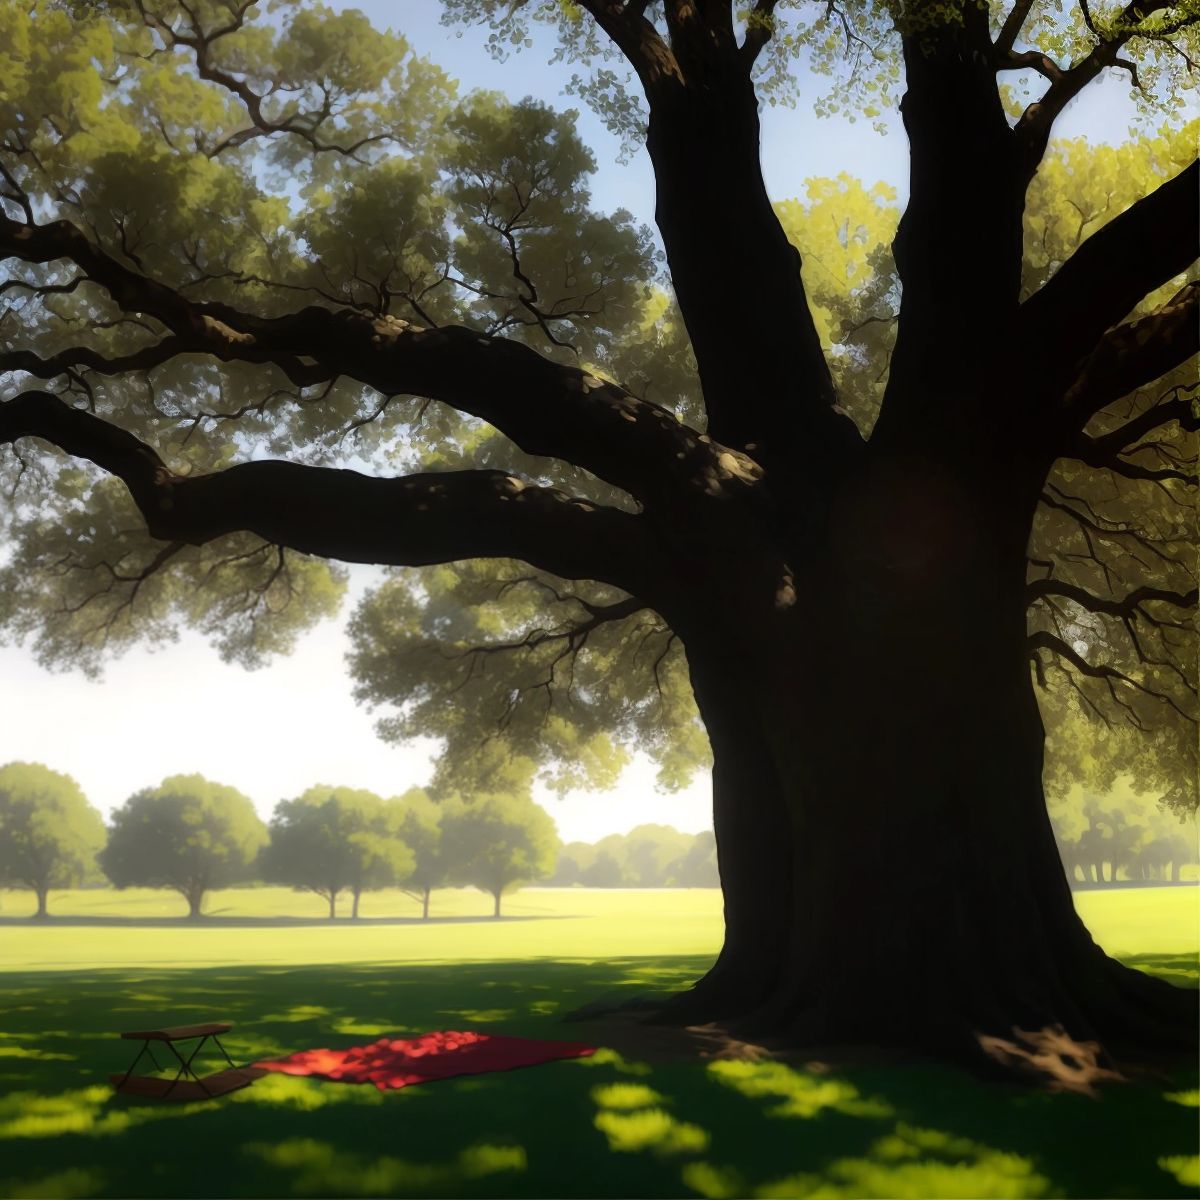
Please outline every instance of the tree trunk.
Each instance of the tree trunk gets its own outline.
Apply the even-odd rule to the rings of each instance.
[[[204,891],[200,889],[192,889],[187,892],[185,897],[187,901],[189,909],[188,917],[193,920],[198,919],[203,915],[201,909]]]
[[[498,889],[493,892],[494,898],[494,906],[493,917],[498,919],[501,915],[501,890]]]
[[[429,920],[429,912],[431,888],[427,886],[423,890],[422,919]]]
[[[336,919],[336,892],[330,891],[327,896],[329,908],[328,917],[331,921]]]
[[[359,920],[359,906],[361,889],[355,888],[353,892],[351,920]]]
[[[1044,734],[1032,684],[1026,641],[1024,536],[1002,525],[988,505],[994,483],[944,478],[925,462],[884,469],[885,488],[856,480],[827,560],[812,562],[791,606],[762,603],[750,573],[730,564],[728,586],[681,636],[714,754],[714,820],[726,907],[726,944],[709,976],[663,1011],[670,1020],[722,1019],[741,1036],[807,1045],[885,1044],[973,1058],[1024,1031],[1064,1030],[1077,1041],[1174,1042],[1190,1035],[1196,997],[1108,960],[1077,916],[1045,804],[1041,778]]]
[[[48,888],[38,887],[35,891],[37,902],[37,906],[35,914],[36,918],[48,918],[48,909],[47,905],[48,895]]]

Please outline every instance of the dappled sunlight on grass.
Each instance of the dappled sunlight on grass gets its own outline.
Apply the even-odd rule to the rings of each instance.
[[[199,1108],[196,1104],[161,1106],[115,1104],[112,1089],[105,1085],[93,1085],[52,1095],[29,1092],[14,1092],[0,1098],[0,1141],[15,1139],[45,1139],[67,1134],[80,1134],[99,1137],[120,1134],[137,1125],[187,1115]]]
[[[310,1005],[296,1005],[282,1012],[267,1014],[260,1018],[266,1022],[280,1023],[287,1022],[304,1022],[330,1016],[332,1011],[325,1007]]]
[[[457,1022],[466,1022],[476,1024],[493,1024],[510,1020],[515,1016],[515,1010],[495,1008],[487,1009],[455,1008],[441,1009],[438,1016],[450,1018]]]
[[[11,1197],[20,1200],[76,1200],[98,1194],[102,1186],[103,1175],[97,1171],[76,1168],[39,1177],[21,1179],[0,1188],[0,1196]]]
[[[592,1089],[591,1096],[597,1105],[606,1109],[632,1109],[661,1103],[663,1098],[660,1094],[645,1085],[624,1082],[599,1086]]]
[[[1200,1156],[1196,1155],[1165,1156],[1157,1161],[1159,1166],[1173,1176],[1177,1182],[1187,1187],[1194,1188],[1200,1187]]]
[[[378,1018],[366,1021],[351,1017],[337,1017],[329,1026],[338,1035],[369,1036],[375,1037],[392,1033],[399,1034],[413,1032],[407,1026]]]
[[[384,1095],[377,1089],[338,1085],[309,1077],[288,1075],[280,1072],[269,1072],[250,1087],[231,1094],[230,1102],[252,1106],[257,1105],[286,1108],[307,1112],[315,1111],[330,1105],[363,1105],[375,1107],[384,1102]]]
[[[784,1102],[766,1110],[767,1116],[810,1118],[826,1108],[852,1116],[885,1117],[892,1115],[892,1108],[883,1101],[862,1098],[856,1088],[842,1079],[814,1075],[777,1062],[721,1061],[709,1063],[707,1070],[711,1077],[749,1097],[777,1097]]]
[[[652,1073],[652,1068],[647,1064],[627,1060],[617,1051],[608,1047],[599,1047],[592,1056],[573,1060],[571,1065],[592,1069],[610,1067],[623,1074],[648,1075]],[[581,1027],[586,1030],[586,1025]]]
[[[24,945],[45,968],[0,974],[0,1196],[222,1196],[703,1197],[1019,1197],[1187,1196],[1195,1194],[1198,1089],[1196,1074],[1100,1089],[1097,1100],[990,1086],[954,1070],[923,1064],[818,1070],[778,1061],[743,1062],[658,1056],[638,1039],[605,1046],[598,1026],[559,1019],[593,1000],[622,1001],[684,987],[708,967],[712,953],[663,953],[673,934],[642,955],[603,950],[625,938],[626,926],[590,932],[574,958],[554,957],[566,928],[584,929],[583,920],[449,926],[415,933],[429,960],[414,963],[412,926],[322,929],[51,929],[48,941]],[[107,1076],[128,1066],[134,1047],[116,1037],[121,1029],[208,1019],[236,1023],[223,1042],[239,1064],[320,1047],[343,1049],[387,1035],[406,1037],[464,1025],[511,1036],[601,1042],[595,1055],[534,1068],[426,1084],[391,1092],[275,1073],[219,1100],[182,1106],[113,1100]],[[1196,978],[1187,940],[1136,958],[1144,969]],[[645,910],[657,897],[641,896],[623,912],[648,947],[654,927]],[[12,926],[3,931],[1,954],[15,961],[9,936],[41,933]],[[212,966],[169,967],[193,952]],[[324,965],[299,965],[310,955],[341,957]],[[477,957],[450,962],[459,948]]]
[[[78,1060],[78,1055],[65,1054],[18,1046],[0,1044],[0,1058],[18,1058],[33,1059],[45,1061],[74,1061]]]
[[[474,1145],[460,1152],[453,1163],[420,1163],[387,1156],[369,1157],[341,1152],[329,1143],[312,1139],[291,1139],[274,1145],[249,1143],[244,1152],[287,1174],[290,1192],[301,1195],[380,1196],[426,1194],[432,1189],[448,1190],[465,1181],[483,1178],[501,1172],[524,1171],[527,1165],[524,1148],[517,1145]]]
[[[678,1120],[661,1108],[649,1108],[632,1112],[600,1111],[593,1122],[607,1137],[611,1149],[618,1152],[649,1151],[662,1156],[704,1151],[711,1140],[708,1132],[696,1125]]]
[[[1058,1194],[1027,1158],[933,1130],[914,1128],[899,1123],[894,1132],[872,1144],[863,1156],[835,1159],[819,1171],[793,1174],[754,1185],[735,1167],[696,1161],[683,1167],[683,1182],[709,1200],[731,1200],[742,1195],[777,1200],[803,1197],[807,1200],[856,1200],[863,1197],[886,1197],[890,1200],[961,1200],[965,1197],[985,1197],[989,1200],[1026,1200]]]

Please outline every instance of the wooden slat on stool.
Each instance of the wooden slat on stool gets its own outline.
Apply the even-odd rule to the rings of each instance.
[[[217,1035],[229,1032],[234,1026],[230,1023],[206,1023],[192,1025],[146,1030],[122,1032],[119,1036],[124,1039],[156,1040],[165,1042]]]
[[[266,1072],[260,1069],[251,1068],[247,1069],[226,1069],[203,1078],[203,1087],[196,1080],[182,1079],[172,1087],[170,1079],[151,1076],[131,1076],[122,1084],[123,1075],[119,1073],[110,1075],[110,1082],[121,1094],[174,1102],[200,1101],[220,1096],[247,1086]]]

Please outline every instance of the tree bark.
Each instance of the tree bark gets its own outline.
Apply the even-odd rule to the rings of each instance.
[[[431,890],[428,886],[423,889],[422,912],[422,918],[428,921],[429,917],[430,898]]]
[[[1117,1045],[1194,1040],[1195,996],[1120,966],[1099,949],[1078,917],[1048,816],[1041,782],[1044,733],[1033,689],[1026,642],[1025,542],[1037,490],[1029,489],[1024,513],[1011,514],[1011,495],[975,463],[946,464],[883,453],[831,508],[830,559],[808,565],[794,605],[782,612],[747,585],[739,607],[736,584],[695,628],[683,631],[694,687],[714,750],[714,820],[726,905],[726,943],[710,975],[662,1011],[667,1019],[724,1020],[741,1035],[810,1046],[885,1044],[973,1058],[1013,1043],[1015,1029]],[[753,577],[731,564],[735,581]]]
[[[359,920],[359,905],[361,890],[357,888],[353,890],[353,895],[351,917],[352,920]]]
[[[501,890],[498,889],[493,892],[494,900],[494,906],[493,917],[498,919],[501,915]]]
[[[48,888],[40,887],[36,887],[35,891],[37,902],[37,906],[35,914],[36,918],[48,918],[48,910],[47,906],[48,894]]]
[[[189,919],[199,919],[202,915],[201,907],[204,894],[204,890],[192,888],[187,891],[185,895],[189,908]]]

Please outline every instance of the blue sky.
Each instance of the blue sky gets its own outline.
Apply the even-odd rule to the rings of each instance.
[[[137,649],[112,665],[100,685],[73,675],[49,675],[22,649],[0,647],[0,761],[36,760],[75,776],[91,799],[106,810],[168,774],[196,771],[244,790],[266,816],[274,802],[319,782],[365,787],[389,796],[426,780],[430,768],[426,750],[387,747],[374,736],[371,716],[353,704],[342,660],[347,647],[339,619],[305,637],[296,653],[255,674],[224,665],[202,640],[189,636],[155,653]],[[795,109],[766,109],[763,124],[763,162],[769,191],[775,200],[804,195],[804,179],[847,171],[871,182],[882,178],[905,195],[906,142],[897,122],[888,136],[876,135],[867,123],[815,118],[803,103]],[[516,100],[529,94],[559,106],[579,107],[559,94],[574,69],[546,64],[553,48],[545,39],[501,64],[488,57],[482,32],[468,29],[461,38],[440,26],[438,0],[361,0],[352,5],[333,1],[335,7],[361,7],[378,27],[396,26],[416,48],[461,80],[464,91],[476,86],[502,90]],[[590,840],[652,820],[696,832],[710,826],[710,791],[705,778],[677,797],[654,794],[652,772],[644,762],[630,770],[615,793],[544,799],[564,838]],[[617,164],[618,145],[590,113],[581,112],[580,129],[599,161],[592,199],[600,209],[627,208],[648,224],[653,216],[653,182],[643,154],[627,165]],[[1133,113],[1126,76],[1119,74],[1086,92],[1061,121],[1060,135],[1123,139]],[[355,569],[356,591],[370,579],[370,571]]]

